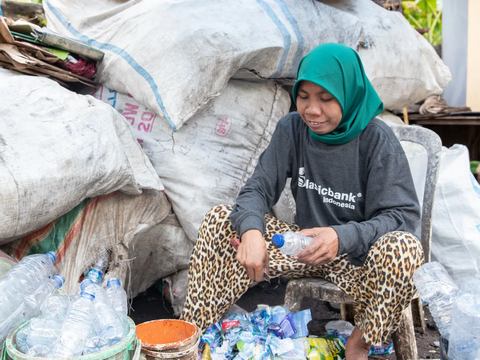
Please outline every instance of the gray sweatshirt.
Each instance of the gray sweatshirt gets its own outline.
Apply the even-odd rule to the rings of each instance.
[[[307,127],[297,112],[293,112],[281,119],[277,125],[269,145],[260,157],[253,175],[241,190],[230,216],[234,228],[240,236],[249,229],[257,229],[264,233],[266,224],[265,216],[278,200],[288,178],[292,178],[291,187],[296,203],[296,223],[303,229],[332,226],[336,231],[339,239],[339,254],[347,254],[351,263],[358,266],[362,265],[370,248],[382,235],[395,230],[405,231],[418,235],[420,227],[420,209],[406,156],[400,143],[390,128],[380,120],[373,119],[361,134],[347,143],[339,145],[329,145],[312,139]]]

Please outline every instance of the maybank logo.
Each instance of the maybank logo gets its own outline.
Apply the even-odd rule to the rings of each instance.
[[[355,209],[356,199],[362,197],[361,193],[354,194],[350,192],[351,193],[344,193],[335,191],[329,187],[323,187],[322,185],[312,182],[305,177],[305,168],[300,166],[299,170],[298,187],[316,191],[320,195],[322,196],[324,203],[330,203],[339,207],[346,208]]]

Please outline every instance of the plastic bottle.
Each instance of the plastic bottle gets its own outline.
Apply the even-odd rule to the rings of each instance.
[[[413,276],[413,280],[422,300],[429,304],[429,309],[442,336],[449,340],[450,326],[450,320],[451,320],[453,304],[458,291],[458,287],[443,266],[438,262],[429,262],[416,270]]]
[[[25,341],[28,349],[32,348],[38,345],[44,345],[49,347],[57,341],[61,333],[62,323],[55,320],[51,318],[42,318],[40,317],[31,319],[28,327]],[[22,352],[26,352],[22,350]]]
[[[313,241],[313,237],[309,237],[302,235],[298,233],[288,231],[282,234],[277,234],[273,235],[272,240],[276,247],[278,247],[284,254],[289,255],[294,255],[307,247]]]
[[[43,304],[41,308],[41,313],[44,318],[54,318],[59,320],[64,320],[65,317],[70,306],[70,300],[71,296],[67,295],[56,295],[48,298]]]
[[[98,352],[104,350],[109,347],[108,342],[107,340],[102,337],[94,335],[94,336],[89,337],[86,341],[85,347],[82,355],[86,355]]]
[[[67,317],[62,325],[61,334],[58,340],[53,346],[52,357],[65,358],[70,358],[76,356],[80,356],[83,352],[86,340],[91,334],[93,326],[93,316],[94,308],[93,301],[95,297],[94,295],[87,292],[82,292],[80,298],[72,304],[71,308],[68,313]]]
[[[122,316],[126,316],[128,312],[128,306],[127,295],[125,291],[121,286],[121,284],[118,278],[112,278],[108,280],[107,285],[106,293],[109,300],[112,306],[118,314]]]
[[[480,348],[480,257],[477,261],[477,274],[471,279],[459,290],[453,307],[450,336],[448,349],[448,358],[454,360],[471,359],[475,359]]]
[[[48,281],[43,284],[36,290],[34,294],[27,296],[25,300],[27,306],[30,310],[28,316],[29,317],[37,316],[41,313],[41,309],[46,300],[50,297],[59,289],[64,285],[65,281],[64,276],[60,274],[56,274]]]
[[[24,257],[21,261],[4,274],[0,279],[0,324],[12,314],[20,305],[24,300],[26,296],[32,294],[42,283],[53,275],[54,269],[53,264],[56,259],[54,252],[50,252],[46,254],[37,254]]]
[[[32,294],[25,297],[23,301],[12,315],[3,322],[0,333],[0,337],[1,339],[5,338],[12,329],[18,326],[31,318],[40,314],[40,308],[47,298],[57,291],[64,284],[65,278],[59,274],[46,281]]]
[[[108,262],[106,256],[101,256],[97,261],[93,267],[88,271],[84,278],[86,280],[91,280],[95,283],[99,285],[101,284],[108,266]]]
[[[126,330],[124,321],[117,313],[108,300],[105,290],[99,285],[88,279],[82,282],[81,287],[82,291],[86,291],[95,295],[94,306],[95,307],[96,319],[95,330],[98,336],[105,338],[109,343],[110,346],[121,340],[126,334]]]

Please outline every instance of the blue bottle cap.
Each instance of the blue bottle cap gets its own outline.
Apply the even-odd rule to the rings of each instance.
[[[274,243],[277,248],[281,248],[284,244],[285,242],[284,235],[282,234],[274,234],[272,238],[272,242]]]
[[[65,279],[63,275],[61,274],[55,274],[51,279],[55,281],[57,284],[60,289],[64,284],[65,282]]]
[[[82,291],[80,295],[81,297],[88,298],[88,299],[93,301],[95,298],[96,297],[92,294],[87,292]]]
[[[121,286],[121,283],[119,279],[117,278],[110,278],[107,283],[107,287]]]
[[[56,256],[54,252],[47,252],[46,255],[50,257],[52,261],[52,263],[55,263],[56,259]]]

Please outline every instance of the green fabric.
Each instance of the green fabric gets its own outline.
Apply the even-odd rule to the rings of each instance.
[[[330,133],[322,135],[316,134],[310,130],[311,137],[318,141],[329,144],[343,144],[357,137],[367,126],[370,120],[379,114],[383,109],[383,104],[365,73],[361,60],[356,51],[346,46],[334,43],[328,43],[316,47],[305,56],[300,63],[296,82],[293,88],[293,96],[296,104],[298,86],[301,81],[309,81],[322,87],[333,95],[339,103],[342,109],[342,119],[338,127]]]

